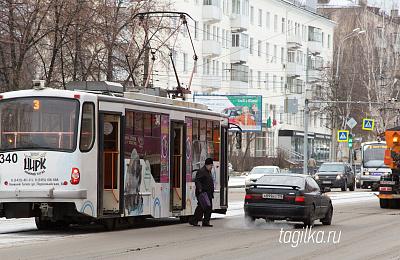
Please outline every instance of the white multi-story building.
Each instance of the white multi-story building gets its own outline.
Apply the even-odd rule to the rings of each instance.
[[[316,13],[316,0],[309,0],[306,6],[296,0],[176,0],[174,4],[175,11],[187,12],[195,21],[188,19],[189,28],[198,57],[197,65],[191,87],[192,94],[239,95],[262,95],[263,132],[258,134],[251,153],[252,156],[274,156],[278,147],[303,154],[305,90],[312,90],[314,98],[322,94],[325,85],[327,70],[333,62],[333,34],[336,23]],[[328,160],[331,140],[331,132],[327,127],[326,116],[319,109],[310,111],[309,130],[310,153],[320,160]],[[174,55],[177,71],[184,85],[188,84],[193,65],[192,48],[187,38],[187,32],[183,31],[183,40],[178,40]],[[286,98],[299,105],[296,113],[287,113],[284,106]],[[161,74],[168,77],[168,86],[172,87],[176,86],[174,73],[170,71]],[[267,121],[270,117],[273,127],[267,128]]]

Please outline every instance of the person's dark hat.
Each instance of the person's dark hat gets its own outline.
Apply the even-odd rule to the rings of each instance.
[[[211,158],[207,158],[205,161],[205,165],[208,165],[213,164],[213,159]]]

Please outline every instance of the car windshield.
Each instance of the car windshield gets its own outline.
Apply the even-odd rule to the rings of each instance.
[[[0,150],[16,150],[20,149],[39,150],[54,150],[71,151],[75,150],[77,128],[79,109],[79,101],[70,99],[46,97],[38,97],[32,98],[25,98],[5,99],[0,101],[1,133],[1,137]]]
[[[343,164],[322,164],[318,171],[321,172],[343,172],[344,170],[345,169]]]
[[[251,172],[249,173],[252,175],[259,175],[263,174],[274,173],[274,168],[253,168]]]
[[[297,186],[301,188],[305,187],[304,186],[304,178],[299,176],[276,175],[275,175],[265,175],[256,181],[257,184],[263,184],[278,185],[282,185]]]

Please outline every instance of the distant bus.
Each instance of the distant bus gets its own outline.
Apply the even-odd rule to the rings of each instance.
[[[370,188],[373,190],[378,190],[381,175],[391,173],[389,166],[384,164],[384,158],[385,150],[387,147],[385,142],[366,142],[361,144],[361,158],[362,156],[360,175],[360,184],[359,184],[361,188]]]

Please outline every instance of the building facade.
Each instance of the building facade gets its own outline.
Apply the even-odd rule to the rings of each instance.
[[[333,56],[333,40],[336,23],[316,13],[316,1],[307,1],[307,5],[297,1],[269,0],[174,0],[174,10],[188,13],[194,20],[188,20],[190,33],[193,38],[198,60],[191,86],[192,95],[200,94],[215,95],[262,95],[262,132],[257,132],[250,150],[250,156],[264,156],[275,157],[278,146],[288,152],[293,159],[300,159],[303,153],[304,123],[304,112],[306,92],[312,93],[311,98],[319,98],[329,76],[327,68],[331,67]],[[321,161],[329,161],[329,149],[331,142],[330,122],[321,107],[316,105],[309,115],[309,155],[313,154]],[[193,65],[191,46],[187,43],[188,33],[183,30],[183,40],[178,40],[174,54],[177,72],[181,76],[183,84],[187,85]],[[166,71],[158,84],[167,84],[170,88],[176,84],[174,76],[170,71]]]

